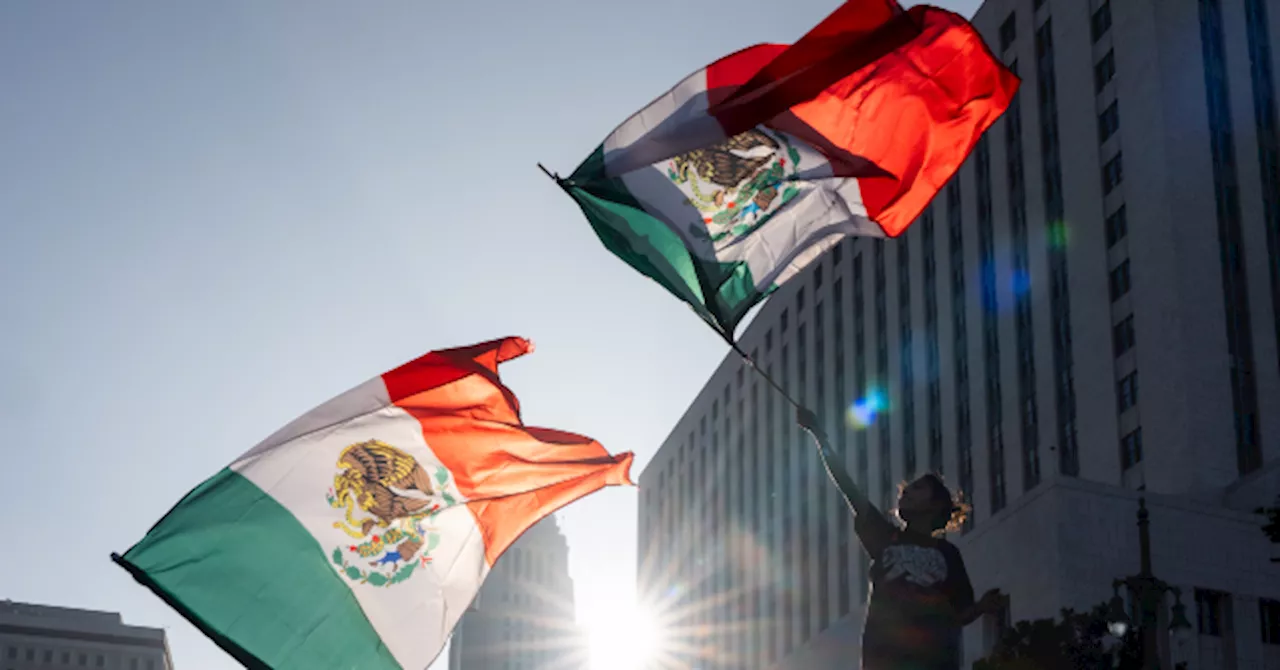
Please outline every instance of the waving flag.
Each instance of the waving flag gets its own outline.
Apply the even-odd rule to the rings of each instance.
[[[845,235],[898,236],[962,164],[979,137],[1006,109],[1019,84],[1017,78],[993,58],[975,29],[957,15],[922,5],[904,13],[894,0],[850,0],[794,45],[760,44],[729,55],[693,74],[619,126],[570,177],[559,182],[576,200],[607,249],[684,300],[728,338],[749,309]]]
[[[433,352],[344,393],[294,421],[193,490],[117,562],[247,667],[280,669],[356,668],[367,670],[428,668],[498,556],[526,529],[556,509],[608,485],[629,484],[630,453],[612,457],[595,441],[578,435],[522,425],[517,398],[499,381],[498,365],[533,349],[524,339],[511,338],[464,348]]]

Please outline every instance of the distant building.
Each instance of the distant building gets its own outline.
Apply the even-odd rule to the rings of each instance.
[[[532,527],[499,559],[485,580],[475,601],[456,627],[450,642],[448,670],[579,670],[587,665],[587,647],[576,623],[573,583],[568,573],[568,545],[553,515]]]
[[[0,601],[0,670],[67,670],[85,668],[93,670],[172,670],[173,666],[164,631],[160,629],[125,625],[120,614],[5,601]]]
[[[931,470],[963,489],[976,509],[970,528],[955,536],[978,592],[997,585],[1011,596],[1009,610],[965,631],[966,662],[986,654],[1004,621],[1056,616],[1060,607],[1086,608],[1112,597],[1111,580],[1138,572],[1137,497],[1147,496],[1155,575],[1179,587],[1194,630],[1186,646],[1161,652],[1189,669],[1280,668],[1280,573],[1253,510],[1280,492],[1280,38],[1279,0],[987,0],[972,20],[994,53],[1024,81],[1015,101],[917,221],[898,240],[845,240],[780,288],[739,337],[740,346],[795,397],[818,413],[854,477],[878,506],[892,507],[899,482]],[[857,668],[868,564],[845,510],[783,399],[730,353],[699,393],[639,478],[639,592],[665,615],[671,668]]]

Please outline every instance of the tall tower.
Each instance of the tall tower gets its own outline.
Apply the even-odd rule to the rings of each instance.
[[[587,646],[576,622],[573,583],[568,573],[568,544],[553,515],[528,529],[500,558],[486,578],[475,600],[456,628],[450,642],[449,670],[579,670],[587,665]]]

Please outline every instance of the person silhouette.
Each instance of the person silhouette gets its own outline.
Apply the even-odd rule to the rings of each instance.
[[[854,514],[854,530],[873,561],[869,574],[871,589],[862,636],[862,670],[957,670],[961,667],[960,637],[962,628],[987,613],[996,612],[1005,599],[999,589],[990,589],[977,601],[960,551],[941,535],[959,527],[968,509],[936,474],[927,474],[901,486],[896,510],[901,526],[890,521],[857,486],[833,450],[813,411],[798,409],[797,422],[814,437],[825,468]]]

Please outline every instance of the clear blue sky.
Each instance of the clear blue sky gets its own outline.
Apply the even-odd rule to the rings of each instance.
[[[183,494],[278,427],[327,398],[425,351],[508,335],[529,336],[540,350],[505,371],[532,424],[582,431],[614,451],[635,450],[640,471],[726,350],[682,304],[605,252],[571,201],[535,169],[536,161],[568,173],[616,124],[695,68],[752,42],[791,42],[835,7],[833,0],[712,0],[464,2],[68,2],[0,1],[0,430],[4,459],[0,598],[121,611],[129,623],[167,627],[178,670],[222,670],[236,664],[107,559],[111,551],[124,551]],[[613,488],[563,511],[581,619],[607,613],[610,599],[634,588],[636,490]],[[938,3],[970,15],[978,0],[951,0]]]

